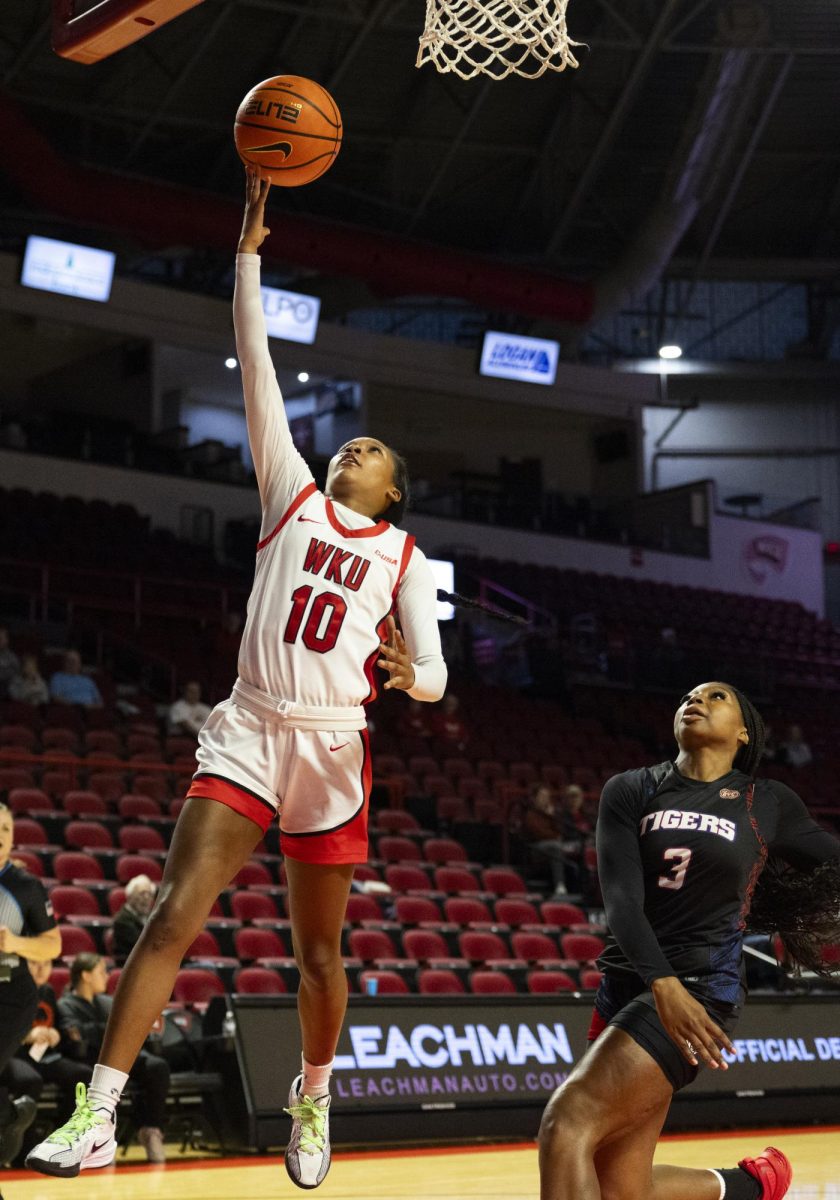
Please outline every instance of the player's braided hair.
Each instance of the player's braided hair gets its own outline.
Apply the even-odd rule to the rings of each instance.
[[[739,704],[749,740],[748,744],[740,746],[733,762],[733,767],[743,772],[752,778],[756,776],[762,760],[766,736],[764,721],[757,709],[743,692],[731,685],[726,685],[734,694]]]
[[[401,495],[400,500],[391,502],[387,508],[375,516],[375,520],[384,519],[394,526],[400,526],[409,502],[410,484],[407,461],[391,447],[387,447],[392,460],[393,470],[393,480]]]
[[[807,969],[825,977],[840,975],[840,962],[828,962],[823,958],[826,946],[840,943],[840,859],[824,863],[812,871],[798,871],[777,859],[771,858],[764,867],[752,898],[748,921],[750,931],[780,936],[796,970]],[[740,747],[732,765],[754,779],[761,764],[765,740],[765,724],[754,705],[740,690],[728,685],[738,700],[750,742]]]

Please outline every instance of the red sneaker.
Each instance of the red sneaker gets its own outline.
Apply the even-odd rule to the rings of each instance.
[[[792,1167],[786,1156],[777,1148],[767,1147],[756,1158],[744,1158],[737,1164],[756,1179],[762,1187],[761,1200],[782,1200],[791,1185],[792,1179]]]

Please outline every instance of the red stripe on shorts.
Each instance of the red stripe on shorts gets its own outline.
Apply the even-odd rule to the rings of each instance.
[[[187,798],[195,797],[208,798],[220,802],[254,822],[265,833],[276,814],[267,802],[259,799],[231,781],[207,774],[203,774],[194,778],[187,793]]]

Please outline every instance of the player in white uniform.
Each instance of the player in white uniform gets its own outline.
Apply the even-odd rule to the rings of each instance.
[[[388,522],[404,508],[407,481],[404,462],[376,438],[360,437],[343,446],[331,461],[323,495],[292,442],[268,346],[261,304],[258,249],[268,232],[263,223],[269,184],[248,173],[245,215],[238,253],[234,314],[250,442],[264,511],[255,576],[239,658],[239,675],[230,698],[216,707],[199,735],[198,768],[175,830],[156,907],[124,969],[94,1076],[70,1121],[31,1151],[26,1164],[46,1174],[69,1176],[113,1161],[115,1110],[130,1069],[153,1022],[169,998],[185,950],[202,927],[216,897],[248,859],[270,822],[279,814],[295,955],[301,974],[298,1003],[303,1045],[302,1072],[292,1085],[288,1107],[294,1123],[285,1163],[292,1181],[304,1188],[318,1187],[329,1169],[329,1076],[346,1007],[347,984],[340,953],[340,937],[354,865],[367,857],[367,810],[371,771],[363,705],[373,698],[375,665],[389,673],[385,688],[400,688],[416,699],[434,701],[444,693],[446,676],[436,619],[436,588],[427,562],[410,537]]]

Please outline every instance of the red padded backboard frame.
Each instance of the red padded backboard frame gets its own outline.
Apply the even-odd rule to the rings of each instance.
[[[200,4],[204,0],[102,0],[81,15],[73,16],[74,0],[53,0],[52,45],[55,52],[63,57],[87,64],[99,61],[140,39],[187,10]]]

